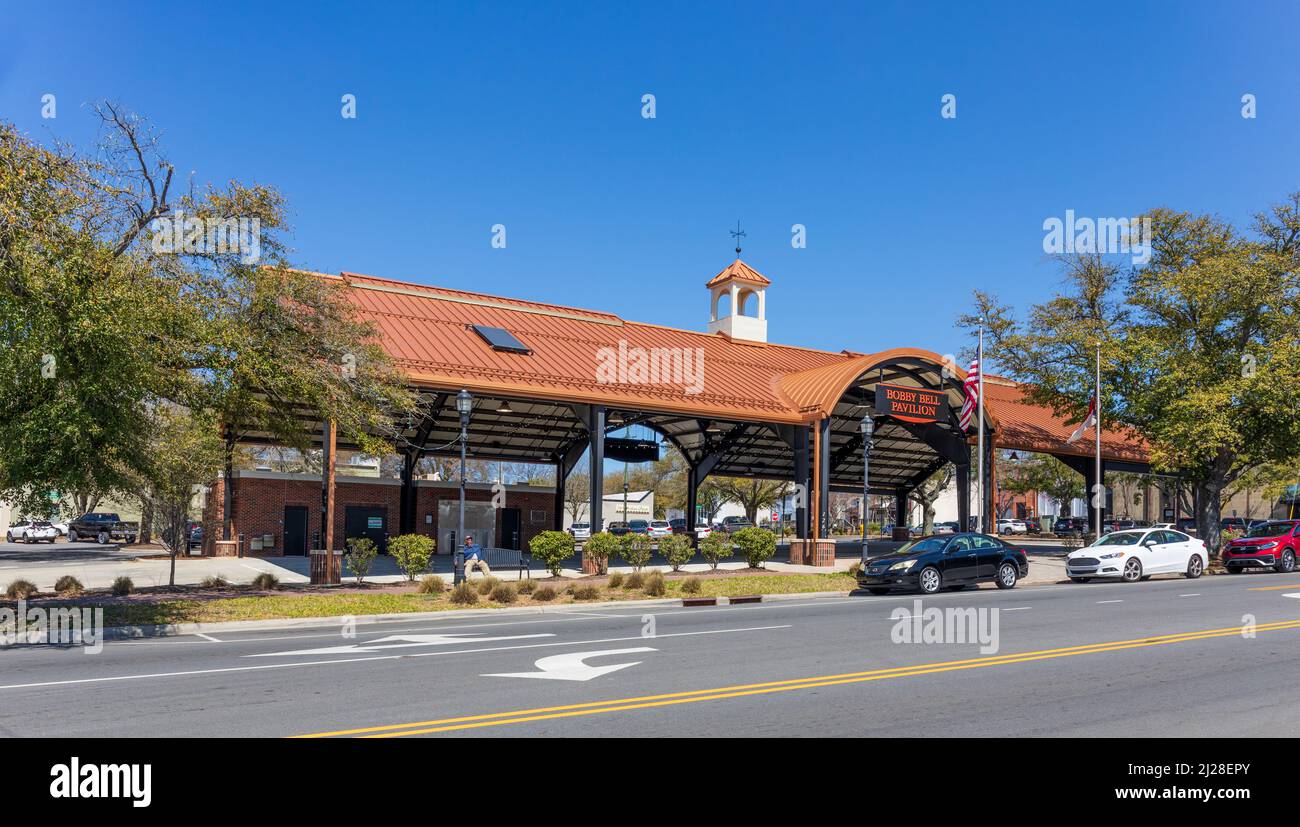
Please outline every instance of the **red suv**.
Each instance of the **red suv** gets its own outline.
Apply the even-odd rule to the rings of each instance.
[[[1254,526],[1243,536],[1230,542],[1223,547],[1222,560],[1229,573],[1239,573],[1247,568],[1271,568],[1277,572],[1289,573],[1295,570],[1297,554],[1300,554],[1300,520],[1273,520]]]

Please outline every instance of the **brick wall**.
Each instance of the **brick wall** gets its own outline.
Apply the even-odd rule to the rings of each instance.
[[[269,551],[253,552],[246,544],[245,553],[251,556],[279,556],[284,554],[284,514],[286,506],[306,506],[308,519],[308,544],[321,527],[321,480],[304,475],[263,472],[237,472],[232,511],[233,535],[244,534],[246,539],[267,534],[274,535],[274,545]],[[350,479],[341,476],[336,482],[334,532],[335,546],[341,549],[344,536],[346,510],[348,506],[369,506],[386,508],[388,531],[396,535],[399,524],[401,486],[395,481],[365,478]],[[549,489],[530,489],[524,486],[507,486],[506,500],[509,507],[520,509],[521,540],[524,545],[539,532],[552,529],[554,522],[554,495]],[[417,485],[415,533],[439,537],[438,508],[441,500],[459,502],[459,489],[455,483],[420,481]],[[204,555],[212,555],[214,541],[221,537],[223,514],[224,479],[218,479],[212,484],[204,511]],[[488,486],[472,485],[467,487],[466,501],[489,502],[494,494]],[[493,545],[502,545],[501,522],[499,518]],[[432,515],[432,523],[425,523],[426,515]]]

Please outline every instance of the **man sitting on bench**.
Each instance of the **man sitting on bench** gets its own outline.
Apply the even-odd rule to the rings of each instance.
[[[466,535],[464,543],[464,574],[467,578],[471,571],[479,567],[485,576],[491,576],[491,569],[483,557],[483,548],[474,543],[472,535]]]

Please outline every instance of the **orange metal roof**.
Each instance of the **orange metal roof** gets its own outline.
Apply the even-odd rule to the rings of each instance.
[[[772,283],[768,279],[738,258],[706,283],[705,287],[712,288],[731,280],[750,283],[762,287],[768,286]]]
[[[997,443],[999,447],[1033,451],[1093,456],[1095,434],[1090,428],[1081,440],[1072,444],[1065,442],[1078,426],[1069,424],[1053,415],[1052,410],[1030,403],[1025,397],[1024,390],[1017,383],[1004,378],[985,374],[984,383],[987,406],[997,411],[1000,425]],[[1141,436],[1129,430],[1118,431],[1106,428],[1103,421],[1102,440],[1102,455],[1108,459],[1142,462],[1148,461],[1148,448]]]
[[[628,321],[609,313],[428,286],[345,272],[340,275],[353,289],[348,292],[360,316],[375,323],[385,347],[413,382],[433,388],[582,403],[595,403],[710,418],[776,423],[797,423],[825,417],[859,376],[883,361],[904,355],[942,365],[942,357],[927,350],[904,348],[869,354],[824,351],[776,344],[735,341],[725,336]],[[1015,383],[986,376],[987,414],[999,433],[999,447],[1088,455],[1090,442],[1064,444],[1073,427],[1055,418],[1050,410],[1029,404]],[[610,382],[600,379],[601,364],[622,354],[648,354],[660,348],[703,355],[703,377],[697,392],[685,382]],[[533,352],[527,355],[493,350],[470,327],[476,324],[506,328]],[[1146,460],[1146,446],[1134,436],[1104,433],[1103,454],[1114,459]],[[729,273],[765,285],[769,281],[738,260],[709,284]]]

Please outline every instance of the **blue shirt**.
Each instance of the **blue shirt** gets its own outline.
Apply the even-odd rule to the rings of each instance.
[[[471,541],[470,545],[464,547],[465,560],[481,559],[481,547]]]

